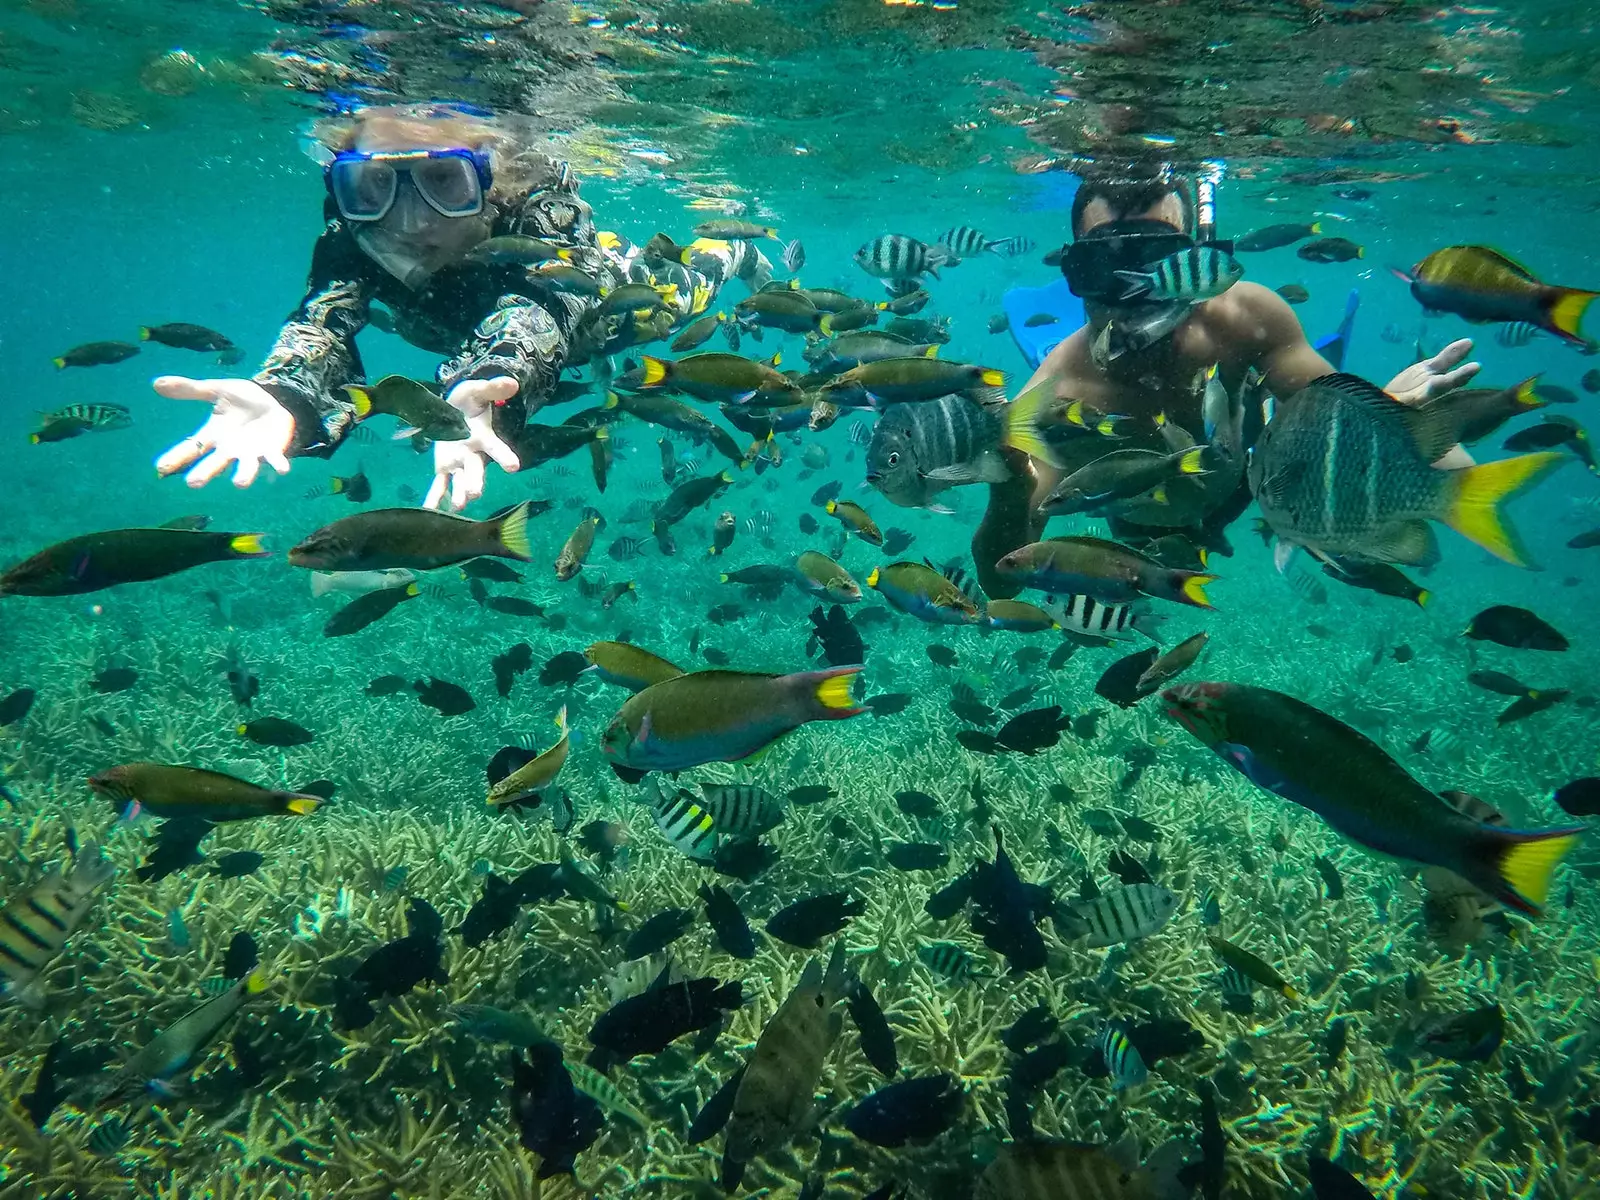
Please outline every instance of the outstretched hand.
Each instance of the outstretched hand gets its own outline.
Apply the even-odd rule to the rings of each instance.
[[[180,376],[160,376],[153,381],[154,390],[165,398],[202,401],[212,405],[212,415],[190,438],[175,445],[157,459],[156,467],[161,476],[170,475],[194,464],[184,478],[189,487],[200,488],[237,463],[233,483],[242,489],[254,482],[264,462],[282,475],[290,470],[287,451],[296,429],[292,415],[263,387],[254,381],[241,379],[198,380]]]
[[[1438,354],[1408,367],[1392,379],[1384,390],[1401,402],[1412,405],[1420,405],[1463,386],[1481,370],[1481,363],[1461,361],[1471,353],[1473,346],[1471,339],[1459,339],[1444,347]]]
[[[470,435],[464,440],[434,443],[435,477],[424,501],[424,508],[438,509],[448,490],[451,509],[459,510],[482,495],[485,483],[486,458],[492,459],[507,472],[516,472],[521,464],[514,451],[492,428],[492,414],[495,406],[511,398],[520,385],[508,375],[494,378],[463,381],[452,387],[445,401],[463,413]]]

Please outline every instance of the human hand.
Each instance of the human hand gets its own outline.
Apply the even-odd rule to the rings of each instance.
[[[1461,363],[1471,352],[1473,345],[1471,339],[1459,339],[1446,346],[1436,355],[1408,367],[1393,378],[1384,390],[1401,402],[1411,405],[1419,405],[1463,386],[1481,370],[1481,364],[1474,362]]]
[[[155,392],[169,399],[201,400],[212,405],[212,416],[190,438],[172,447],[155,462],[158,472],[165,477],[194,464],[184,479],[191,488],[203,487],[236,462],[233,484],[243,489],[254,482],[264,461],[282,475],[291,469],[286,453],[296,430],[293,417],[265,388],[252,380],[234,379],[198,380],[180,376],[162,376],[152,381]]]
[[[465,440],[434,443],[435,477],[423,503],[425,508],[438,509],[448,489],[451,509],[459,510],[482,495],[485,482],[485,458],[491,458],[509,473],[520,469],[520,461],[509,445],[493,431],[492,412],[495,406],[509,399],[518,389],[518,381],[506,375],[487,379],[465,380],[451,388],[445,401],[463,413],[470,433]]]

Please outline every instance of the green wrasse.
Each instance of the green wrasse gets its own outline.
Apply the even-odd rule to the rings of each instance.
[[[533,759],[492,786],[487,794],[487,805],[497,808],[511,804],[550,785],[559,774],[566,762],[570,751],[570,738],[567,722],[567,709],[564,705],[554,719],[560,737],[553,746],[541,752]]]
[[[165,818],[197,818],[213,822],[229,822],[276,815],[310,815],[322,802],[319,797],[301,793],[268,789],[223,773],[191,767],[137,761],[109,768],[90,777],[87,784],[97,793],[112,800],[119,807],[134,802],[153,815]]]
[[[594,671],[605,682],[624,687],[633,692],[639,692],[652,685],[684,674],[681,668],[667,660],[629,643],[613,641],[601,641],[592,644],[583,652]]]
[[[465,416],[428,385],[400,375],[388,375],[371,384],[345,385],[343,389],[350,400],[357,420],[362,422],[375,414],[393,415],[403,426],[395,435],[398,440],[418,433],[432,441],[453,441],[466,439],[469,435]]]
[[[1278,692],[1241,684],[1209,682],[1181,685],[1163,692],[1168,714],[1258,786],[1317,813],[1335,830],[1377,853],[1452,870],[1506,906],[1536,916],[1545,902],[1554,869],[1582,834],[1582,826],[1517,831],[1473,820],[1417,781],[1382,748],[1351,727],[1301,701]]]
[[[527,529],[530,503],[525,501],[500,516],[479,521],[425,509],[378,509],[343,518],[312,533],[287,553],[291,565],[325,571],[358,571],[397,568],[431,570],[483,556],[531,561]]]
[[[0,573],[0,595],[60,596],[88,593],[123,584],[153,580],[207,564],[267,556],[259,534],[152,528],[107,530],[59,542]]]

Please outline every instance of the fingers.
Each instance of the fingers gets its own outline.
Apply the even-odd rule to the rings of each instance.
[[[499,376],[487,379],[466,380],[452,387],[446,401],[470,416],[477,415],[497,404],[509,399],[517,391],[518,382],[509,376]]]
[[[185,475],[185,482],[192,488],[203,487],[225,471],[230,462],[236,461],[233,456],[217,448],[207,455]]]
[[[451,474],[448,470],[441,470],[436,473],[423,502],[423,507],[428,509],[437,510],[445,494]]]
[[[451,474],[451,502],[454,509],[461,510],[470,502],[480,497],[484,489],[485,477],[484,459],[481,455],[468,453],[455,471]]]
[[[1433,394],[1440,395],[1463,386],[1480,372],[1481,364],[1474,362],[1470,362],[1439,376]]]
[[[152,382],[153,389],[161,396],[172,399],[214,401],[217,397],[217,389],[214,381],[198,380],[180,376],[170,375],[155,378]]]
[[[1459,339],[1446,346],[1425,364],[1433,373],[1443,373],[1454,367],[1471,353],[1473,346],[1472,339]]]
[[[164,476],[172,474],[187,467],[202,455],[212,448],[212,442],[198,434],[172,447],[159,457],[156,462],[156,468],[159,474]]]
[[[281,475],[289,473],[290,463],[284,451],[280,449],[266,452],[263,456],[263,460],[277,472]]]
[[[520,460],[511,447],[496,434],[490,432],[485,436],[480,436],[477,440],[478,446],[506,472],[515,472],[520,469]]]
[[[247,488],[256,480],[261,464],[261,458],[249,454],[238,457],[238,466],[233,479],[234,485],[239,488]]]

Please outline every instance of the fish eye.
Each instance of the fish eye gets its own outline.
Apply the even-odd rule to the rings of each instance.
[[[898,452],[891,451],[887,457],[887,462],[890,467],[894,466],[898,464],[900,456]]]

